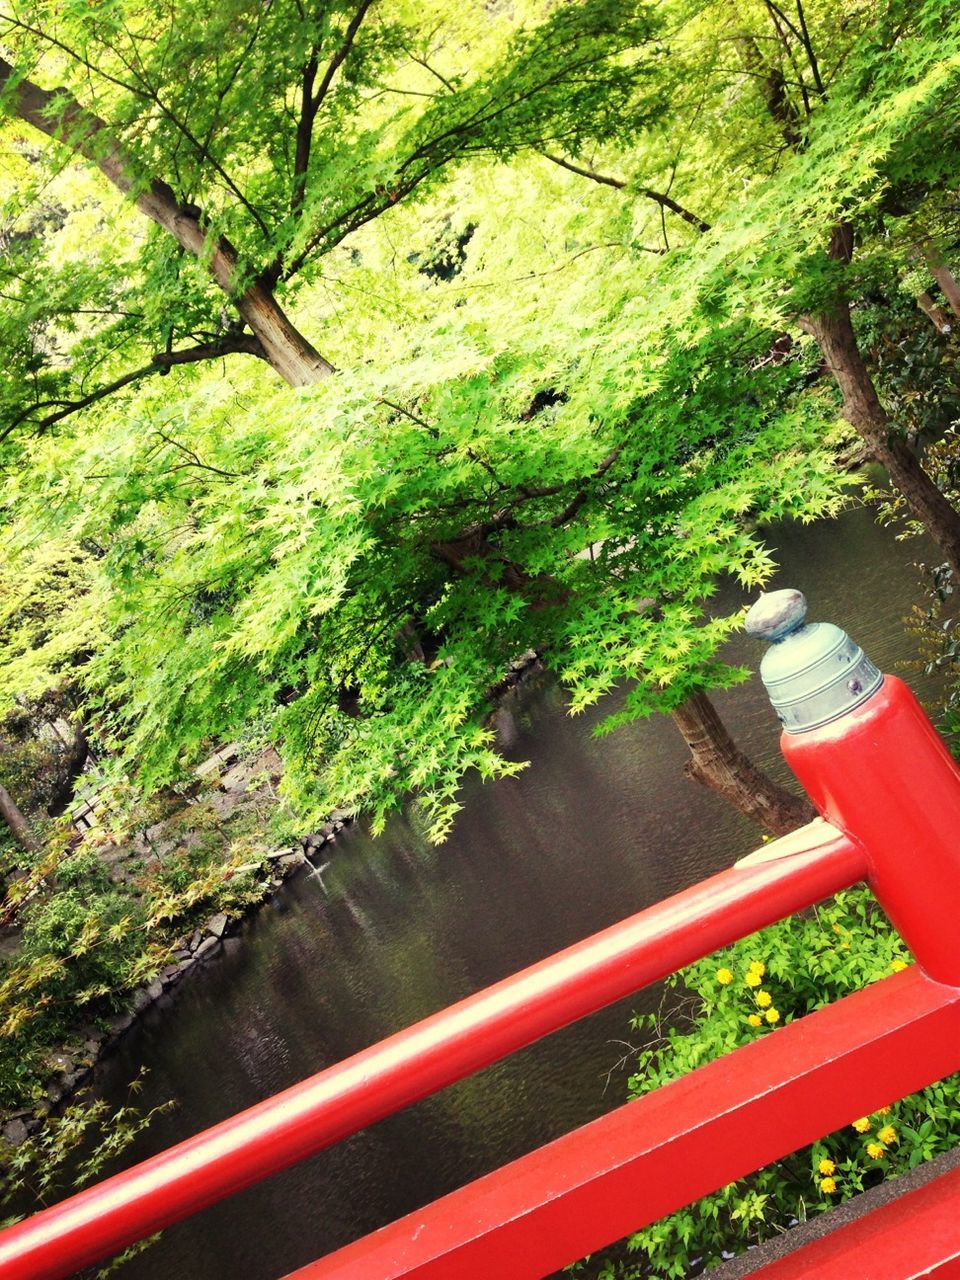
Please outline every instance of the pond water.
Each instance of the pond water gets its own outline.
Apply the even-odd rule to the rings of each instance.
[[[301,874],[247,924],[223,955],[181,984],[170,1007],[154,1009],[99,1071],[99,1092],[118,1103],[141,1064],[150,1068],[141,1104],[176,1098],[180,1105],[140,1139],[127,1164],[182,1139],[465,996],[726,866],[758,843],[755,830],[682,774],[686,750],[669,721],[659,717],[596,739],[590,731],[613,704],[571,720],[559,692],[545,679],[512,700],[506,723],[510,755],[533,762],[519,778],[467,789],[466,806],[448,843],[432,849],[408,821],[396,820],[377,842],[357,829],[340,838],[322,878]],[[165,1232],[159,1243],[121,1269],[125,1280],[241,1279],[272,1280],[595,1117],[624,1101],[630,1012],[655,1007],[661,994],[652,988],[566,1029],[337,1146]],[[769,537],[782,569],[773,586],[799,586],[810,599],[810,616],[845,626],[879,666],[905,676],[922,697],[935,695],[930,681],[898,666],[914,652],[901,620],[923,593],[913,561],[928,552],[921,542],[899,543],[864,510],[852,510],[833,523],[776,529]],[[788,776],[777,751],[777,724],[757,677],[716,698],[721,713],[746,750],[785,782]],[[762,648],[744,636],[731,646],[730,657],[757,667]],[[741,598],[731,587],[717,601],[724,608]]]

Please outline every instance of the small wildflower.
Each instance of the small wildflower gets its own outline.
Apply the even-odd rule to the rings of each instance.
[[[762,1008],[768,1008],[772,1003],[772,996],[767,990],[760,990],[756,995],[756,1003]]]
[[[897,958],[892,961],[890,965],[891,972],[900,972],[906,969],[908,966],[904,960]]]
[[[879,1141],[886,1145],[890,1144],[897,1141],[897,1133],[893,1126],[888,1124],[879,1130],[877,1134]]]
[[[762,1018],[757,1014],[753,1013],[748,1016],[747,1020],[750,1026],[754,1027],[758,1027],[762,1025]]]
[[[729,985],[733,980],[734,975],[730,969],[722,966],[716,973],[716,981],[721,985]]]
[[[869,1118],[865,1117],[862,1117],[852,1122],[852,1126],[858,1133],[865,1133],[869,1131],[871,1127]]]
[[[880,1142],[869,1142],[866,1147],[867,1153],[871,1158],[878,1160],[882,1158],[886,1153],[886,1149]]]
[[[838,935],[842,934],[843,930],[841,926],[837,923],[833,923],[832,930]]]
[[[761,983],[761,975],[751,969],[746,975],[744,980],[747,985],[752,988],[758,987]]]
[[[835,1192],[837,1188],[836,1180],[830,1176],[821,1178],[820,1187],[822,1191],[831,1194]]]
[[[780,1020],[780,1014],[778,1010],[774,1008],[767,1008],[765,1015],[766,1021],[771,1024],[774,1024]]]
[[[751,961],[749,967],[749,971],[757,974],[762,978],[765,974],[767,969],[763,961]]]
[[[818,1169],[821,1175],[831,1175],[835,1173],[836,1169],[835,1163],[831,1160],[826,1158],[820,1160],[818,1167]]]
[[[884,1117],[890,1114],[891,1110],[891,1106],[883,1106],[878,1109],[876,1113],[879,1116]]]

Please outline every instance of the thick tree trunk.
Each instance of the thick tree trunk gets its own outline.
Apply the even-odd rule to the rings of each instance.
[[[924,251],[924,256],[929,269],[934,278],[941,289],[951,309],[955,315],[960,316],[960,285],[937,249],[930,244]]]
[[[686,768],[687,775],[716,792],[742,814],[766,831],[780,836],[812,820],[817,815],[809,800],[795,796],[763,773],[736,745],[707,695],[698,692],[672,712],[672,719],[692,754]]]
[[[30,852],[38,852],[39,846],[32,833],[25,817],[6,789],[0,783],[0,816],[6,824],[16,841],[25,849]]]
[[[25,79],[17,80],[14,68],[0,57],[0,90],[14,82],[11,105],[18,117],[92,162],[119,191],[132,198],[140,211],[172,235],[182,247],[202,261],[261,344],[265,360],[292,386],[308,385],[330,375],[335,369],[290,322],[270,290],[255,280],[250,281],[239,268],[237,252],[225,237],[213,238],[202,222],[199,210],[181,206],[169,184],[156,179],[146,181],[112,137],[111,131],[103,120],[85,109],[64,91],[47,91]]]
[[[895,434],[895,427],[881,403],[858,346],[847,302],[839,300],[833,310],[808,318],[806,326],[816,339],[842,394],[844,415],[865,441],[874,459],[885,467],[892,482],[948,560],[956,582],[960,583],[960,514],[940,491],[903,440]]]

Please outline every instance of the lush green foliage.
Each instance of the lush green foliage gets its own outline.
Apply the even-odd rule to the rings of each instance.
[[[337,804],[371,810],[376,824],[413,789],[437,838],[449,829],[463,772],[509,773],[488,732],[489,696],[511,658],[531,647],[546,652],[580,710],[629,676],[639,681],[617,723],[738,678],[715,658],[736,619],[709,618],[704,605],[721,574],[759,585],[772,567],[754,524],[835,511],[844,485],[833,464],[838,406],[811,344],[783,330],[836,297],[889,299],[916,265],[917,224],[945,243],[953,223],[947,192],[957,176],[940,134],[958,91],[960,24],[950,6],[856,4],[840,23],[834,8],[815,2],[771,39],[769,6],[674,0],[656,10],[593,3],[462,14],[436,4],[436,27],[401,5],[332,7],[324,18],[230,4],[212,16],[189,5],[167,18],[127,0],[115,10],[10,12],[5,40],[20,75],[66,88],[101,124],[74,113],[71,140],[101,164],[108,138],[143,183],[171,182],[183,217],[200,207],[207,248],[197,256],[118,198],[101,175],[68,164],[69,154],[12,120],[8,176],[11,267],[1,321],[26,364],[9,382],[9,517],[15,617],[42,567],[38,538],[91,578],[61,628],[34,645],[22,620],[11,631],[11,689],[82,668],[88,706],[118,762],[148,788],[179,777],[218,739],[244,733],[282,744],[288,793],[306,822]],[[187,339],[206,349],[249,334],[228,307],[255,285],[290,304],[295,277],[299,325],[341,369],[316,386],[289,392],[262,362],[181,369],[172,358]],[[132,351],[169,377],[126,384],[115,398],[83,398],[128,368]],[[858,254],[845,265],[824,252],[837,222],[854,227]],[[239,264],[226,294],[211,273],[226,236]],[[568,171],[607,165],[625,175],[623,190]],[[914,394],[906,372],[887,380],[892,405]],[[21,428],[47,414],[61,421],[31,440]],[[7,79],[8,110],[19,103],[16,75]]]
[[[636,1019],[634,1029],[652,1038],[648,1047],[640,1051],[629,1088],[637,1097],[761,1036],[776,1034],[778,1027],[906,966],[908,958],[901,941],[864,890],[852,890],[817,908],[808,918],[791,918],[694,965],[669,981],[662,1011]],[[591,1274],[624,1280],[645,1276],[683,1278],[699,1260],[716,1266],[724,1256],[771,1238],[795,1223],[826,1210],[885,1177],[892,1177],[954,1146],[960,1138],[960,1077],[953,1077],[865,1117],[851,1116],[849,1126],[631,1236],[626,1248],[638,1258],[636,1265],[609,1263]]]

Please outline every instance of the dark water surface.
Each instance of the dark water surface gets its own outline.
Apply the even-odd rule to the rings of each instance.
[[[99,1072],[100,1090],[116,1103],[142,1063],[151,1069],[141,1101],[151,1105],[174,1096],[180,1105],[138,1141],[137,1160],[180,1140],[467,995],[728,865],[758,843],[754,831],[705,790],[682,778],[685,749],[669,722],[659,717],[596,740],[590,729],[611,706],[571,720],[559,693],[546,682],[512,703],[510,754],[533,762],[519,778],[467,789],[467,804],[447,845],[431,849],[408,822],[396,820],[378,842],[356,830],[338,841],[322,880],[302,874],[246,925],[241,940],[181,985],[171,1007],[154,1010]],[[168,1231],[157,1245],[121,1269],[125,1280],[219,1279],[272,1280],[597,1116],[625,1100],[623,1057],[630,1011],[655,1007],[660,993],[652,989],[620,1003]],[[912,561],[925,552],[918,542],[900,544],[860,509],[828,525],[779,529],[770,538],[783,569],[773,586],[800,586],[811,601],[810,617],[845,625],[879,666],[889,671],[914,654],[901,620],[922,592]],[[716,698],[723,715],[747,751],[786,781],[777,750],[777,724],[755,676],[749,683]],[[761,647],[744,637],[732,647],[733,658],[757,667]],[[921,696],[932,688],[912,673],[901,671]],[[723,607],[740,599],[732,589],[719,602]]]

